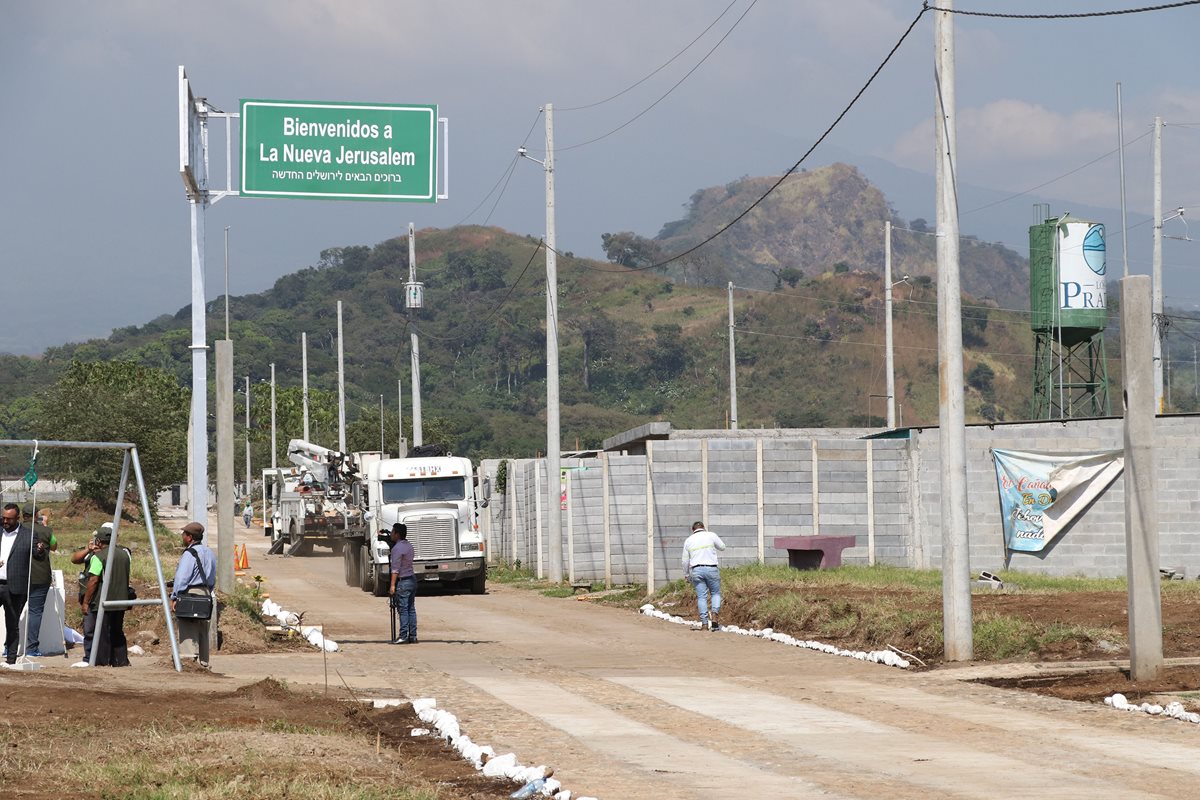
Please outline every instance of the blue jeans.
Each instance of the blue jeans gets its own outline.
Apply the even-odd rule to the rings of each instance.
[[[722,600],[721,595],[719,567],[713,566],[697,566],[691,568],[689,579],[696,591],[698,609],[701,622],[707,624],[709,620],[709,600],[711,594],[711,609],[713,614],[718,614],[720,609]]]
[[[48,596],[49,586],[32,586],[29,593],[27,619],[28,629],[26,640],[26,653],[38,652],[40,648],[40,637],[44,608]]]
[[[399,619],[399,635],[401,639],[413,640],[417,638],[417,618],[415,608],[416,580],[415,576],[397,578],[396,590],[392,600],[394,607],[397,611]]]

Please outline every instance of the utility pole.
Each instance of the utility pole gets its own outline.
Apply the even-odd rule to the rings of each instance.
[[[544,107],[545,119],[546,159],[544,164],[546,195],[546,252],[547,354],[547,488],[552,501],[548,507],[549,581],[559,584],[563,578],[563,559],[561,531],[560,462],[559,355],[558,348],[556,241],[554,185],[553,105],[548,103]]]
[[[886,424],[888,429],[896,428],[895,405],[895,395],[892,306],[893,300],[891,234],[891,223],[889,219],[885,222],[884,271],[885,326],[886,416]]]
[[[302,393],[303,437],[306,442],[310,442],[309,407],[308,372],[307,349],[307,336],[306,332],[302,332]]]
[[[382,393],[380,396],[379,408],[380,412],[380,450],[381,454],[385,452],[384,441],[384,396]]]
[[[406,303],[410,311],[410,330],[412,413],[413,446],[423,445],[419,338],[415,320],[415,310],[423,306],[423,298],[418,297],[419,289],[415,274],[415,225],[409,222],[409,280],[406,293]]]
[[[245,408],[245,457],[246,495],[248,499],[252,494],[251,461],[250,448],[250,376],[246,375],[245,380],[246,399]]]
[[[545,116],[546,156],[544,162],[530,157],[523,146],[518,148],[518,156],[542,165],[545,176],[546,214],[545,256],[546,260],[546,304],[547,326],[546,340],[547,384],[547,492],[548,506],[547,525],[549,564],[548,577],[551,582],[561,583],[563,575],[560,481],[561,462],[559,391],[559,369],[557,303],[557,286],[554,184],[553,105],[547,102],[541,109]]]
[[[401,458],[405,457],[407,453],[407,447],[405,439],[403,435],[403,390],[402,379],[398,379],[398,392],[397,396],[398,402],[398,457]]]
[[[216,587],[220,592],[231,593],[234,587],[234,528],[235,500],[234,493],[233,394],[233,343],[228,338],[215,343],[216,363],[216,384],[215,391],[217,446],[217,508]]]
[[[944,649],[947,661],[969,661],[973,654],[967,500],[965,425],[959,260],[959,230],[956,185],[956,120],[952,0],[944,0],[944,10],[935,12],[935,64],[937,168],[936,181],[939,361],[941,399],[939,413],[939,445],[941,461],[941,511]]]
[[[337,305],[338,373],[339,434],[339,452],[346,453],[345,424],[346,426],[345,413],[344,370],[344,346],[342,306],[342,301],[338,300]]]
[[[728,333],[729,345],[728,349],[729,363],[730,409],[730,430],[738,430],[737,392],[736,373],[735,340],[735,324],[733,304],[733,284],[729,281],[728,286]]]
[[[225,276],[225,339],[230,340],[230,326],[229,322],[230,318],[229,291],[229,234],[230,226],[224,226],[224,233]]]
[[[1154,121],[1153,154],[1154,184],[1153,189],[1153,226],[1152,299],[1153,350],[1155,413],[1162,413],[1164,406],[1164,386],[1162,348],[1163,326],[1162,241],[1163,220],[1162,207],[1162,180],[1161,139],[1163,123],[1161,116],[1155,116]]]
[[[276,394],[275,365],[272,361],[270,365],[271,383],[271,470],[277,469],[276,411]]]
[[[1155,414],[1152,379],[1146,357],[1152,350],[1152,342],[1147,342],[1147,332],[1151,332],[1147,276],[1136,275],[1121,279],[1121,339],[1123,394],[1126,400],[1123,429],[1125,462],[1124,479],[1125,505],[1124,513],[1128,592],[1127,618],[1131,679],[1137,681],[1152,680],[1157,677],[1163,664],[1161,603],[1159,568],[1159,535],[1154,438]]]
[[[1121,203],[1121,225],[1122,239],[1123,277],[1128,277],[1129,270],[1127,240],[1128,242],[1126,210],[1126,195],[1124,155],[1123,120],[1121,88],[1121,83],[1117,82],[1116,86],[1117,100],[1118,144]]]

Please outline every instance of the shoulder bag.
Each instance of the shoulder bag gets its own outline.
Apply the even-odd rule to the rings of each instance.
[[[175,614],[177,618],[184,619],[207,620],[211,619],[213,607],[213,599],[211,595],[199,595],[187,594],[185,589],[185,593],[180,594],[175,603]],[[193,548],[189,547],[184,551],[191,553],[196,562],[199,571],[204,582],[204,587],[207,591],[208,578],[204,571],[203,565]]]

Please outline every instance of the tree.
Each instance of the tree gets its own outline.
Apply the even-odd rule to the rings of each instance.
[[[994,399],[994,387],[993,383],[995,375],[994,370],[986,363],[980,362],[971,370],[967,377],[967,381],[970,386],[978,390],[985,399],[990,401]]]
[[[614,233],[605,233],[601,236],[602,246],[609,261],[628,267],[644,267],[662,260],[661,248],[657,242],[637,235],[630,231]]]
[[[289,440],[303,438],[303,388],[299,386],[283,387],[276,385],[275,421],[276,437],[276,465],[290,466],[286,451]],[[338,411],[336,393],[309,387],[309,436],[313,443],[336,450],[338,445]],[[271,414],[270,383],[261,382],[252,386],[251,399],[252,426],[249,437],[254,444],[253,460],[265,468],[270,466]]]
[[[988,324],[988,310],[977,307],[976,308],[966,309],[962,311],[961,333],[964,345],[979,347],[986,345],[986,339],[984,335]]]
[[[131,442],[136,445],[151,510],[155,508],[158,491],[186,478],[187,429],[189,413],[189,395],[170,372],[125,361],[73,362],[45,396],[35,425],[39,438],[64,441]],[[123,457],[122,451],[82,449],[53,452],[53,464],[68,468],[78,483],[73,495],[94,501],[107,510],[114,509]]]
[[[582,359],[582,383],[585,390],[591,390],[591,364],[594,358],[594,350],[599,348],[602,357],[615,341],[616,335],[616,328],[613,322],[599,309],[590,306],[581,313],[571,315],[566,322],[567,326],[578,332],[581,337],[583,346]]]
[[[780,291],[785,283],[791,288],[795,288],[798,283],[803,277],[803,272],[797,268],[791,267],[787,267],[777,270],[769,270],[775,277],[775,282],[774,291]]]

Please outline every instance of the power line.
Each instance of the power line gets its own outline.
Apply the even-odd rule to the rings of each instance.
[[[454,227],[461,225],[465,222],[486,203],[488,199],[496,190],[497,186],[504,182],[504,187],[501,191],[488,216],[488,220],[494,211],[507,186],[515,167],[518,156],[514,156],[512,160],[492,188],[471,211],[466,214]],[[530,128],[522,141],[522,147],[528,139],[541,116],[543,109],[539,109]]]
[[[511,174],[513,167],[518,157],[514,155],[512,159],[509,163],[500,177],[486,195],[480,200],[478,204],[459,220],[453,227],[457,227],[463,224],[482,207],[506,178]]]
[[[544,242],[539,240],[538,245],[533,252],[529,260],[500,302],[493,307],[491,311],[478,325],[484,325],[497,315],[506,304],[532,264],[537,254],[544,246]],[[468,337],[464,336],[456,337],[439,337],[422,330],[421,336],[447,342],[465,341]]]
[[[515,155],[510,163],[507,175],[504,179],[504,184],[482,224],[486,226],[495,212],[501,199],[505,193],[517,166],[520,157]]]
[[[923,6],[923,10],[944,12],[967,16],[1012,19],[1039,20],[1056,20],[1089,18],[1124,15],[1165,10],[1195,5],[1200,5],[1200,0],[1181,0],[1177,2],[1134,8],[1104,11],[1049,14],[1024,14],[1000,12],[970,11],[932,6],[927,3]]]
[[[693,74],[732,33],[753,7],[757,4],[758,0],[753,0],[742,14],[731,27],[704,56],[697,64],[649,106],[630,119],[616,128],[600,136],[586,141],[556,149],[556,154],[579,148],[602,140],[620,131],[650,111],[669,95]]]
[[[628,268],[632,271],[643,271],[662,267],[692,253],[716,239],[740,221],[777,189],[785,179],[795,172],[800,166],[828,136],[856,104],[896,53],[928,9],[924,6],[860,89],[820,136],[790,169],[754,202],[723,227],[694,246],[661,262],[641,267]]]
[[[1019,198],[1072,175],[1086,168],[1119,152],[1122,148],[1118,147],[1080,166],[1054,178],[1023,191],[961,213],[963,217],[1010,201]],[[1126,148],[1149,135],[1152,131],[1147,131],[1124,145]]]
[[[681,56],[709,32],[739,0],[731,0],[728,6],[698,35],[687,45],[655,70],[619,92],[599,101],[580,106],[555,109],[561,112],[575,111],[589,109],[604,104],[625,94],[648,80],[668,66]]]
[[[772,333],[747,329],[735,326],[735,332],[740,333],[785,339],[813,341],[828,344],[839,344],[878,348],[886,348],[886,343],[878,343],[850,340],[827,339],[819,337]],[[969,351],[975,355],[982,355],[1012,357],[1033,358],[1033,353],[977,351]],[[893,345],[897,349],[936,352],[937,347],[926,347],[911,345]]]

